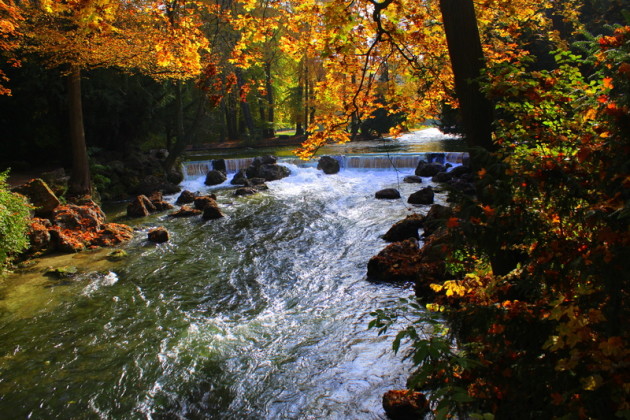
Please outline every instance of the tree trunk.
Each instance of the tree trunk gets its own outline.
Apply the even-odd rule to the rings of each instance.
[[[244,124],[248,132],[249,141],[253,141],[255,138],[255,127],[250,106],[246,99],[239,99],[240,105]],[[235,71],[237,78],[237,84],[240,90],[244,84],[243,79],[242,72],[238,67]]]
[[[495,146],[492,141],[492,127],[493,117],[492,106],[490,102],[481,91],[478,80],[485,63],[474,7],[473,0],[440,0],[440,7],[443,18],[444,26],[455,82],[455,88],[460,107],[460,111],[468,144],[471,149],[471,163],[474,170],[482,169],[475,157],[475,148],[481,148],[489,152],[496,150]],[[492,226],[495,242],[486,245],[494,275],[505,275],[514,269],[518,263],[519,255],[513,251],[502,249],[502,239],[505,234],[500,226]],[[494,196],[478,185],[477,192],[479,202],[493,206],[495,200]]]
[[[267,103],[267,116],[266,125],[263,134],[265,138],[271,138],[275,137],[274,123],[275,117],[273,90],[272,82],[271,67],[271,61],[267,61],[265,64],[266,95]]]
[[[80,68],[76,66],[72,66],[70,73],[67,77],[67,89],[69,109],[69,116],[70,136],[72,152],[72,170],[68,192],[70,196],[82,196],[91,194],[91,183],[88,157],[84,131],[83,116],[81,93],[81,73]]]
[[[485,63],[474,7],[473,0],[439,0],[454,77],[456,94],[459,101],[461,115],[468,144],[471,147],[481,147],[489,151],[494,150],[491,134],[493,117],[491,104],[480,90],[478,80]]]
[[[237,114],[235,107],[234,101],[230,94],[225,99],[223,107],[225,118],[227,134],[227,140],[234,140],[238,139]]]

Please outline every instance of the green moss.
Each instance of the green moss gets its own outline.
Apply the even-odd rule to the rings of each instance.
[[[46,276],[53,277],[59,279],[68,278],[73,276],[77,274],[78,270],[76,266],[65,266],[59,267],[54,268],[50,267],[46,269],[45,274]]]

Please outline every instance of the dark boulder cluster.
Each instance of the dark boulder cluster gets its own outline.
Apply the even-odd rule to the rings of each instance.
[[[474,195],[475,190],[472,170],[466,165],[462,165],[451,169],[450,164],[444,165],[438,162],[432,162],[420,161],[415,170],[415,175],[406,176],[403,181],[407,183],[422,183],[424,178],[430,177],[432,182],[439,183],[445,185],[448,189],[457,191],[464,194]],[[408,199],[408,204],[419,205],[430,205],[434,203],[434,190],[432,186],[428,186],[411,194]]]
[[[465,194],[471,195],[475,195],[474,178],[474,174],[471,168],[466,164],[450,168],[449,164],[445,165],[435,162],[429,163],[425,161],[420,161],[415,171],[415,175],[421,177],[430,177],[433,182],[445,184],[452,190],[455,190]]]
[[[25,196],[34,207],[34,216],[31,220],[28,234],[30,242],[29,254],[36,255],[54,251],[65,252],[77,252],[85,249],[116,245],[133,238],[133,229],[125,225],[113,223],[105,223],[105,216],[100,207],[92,199],[86,198],[71,204],[61,204],[56,196],[43,180],[35,179],[13,190]]]
[[[178,184],[183,181],[183,175],[177,164],[170,170],[165,169],[164,161],[168,156],[167,150],[154,150],[147,152],[139,150],[133,150],[124,154],[120,153],[104,153],[95,157],[96,161],[92,174],[102,200],[126,200],[129,196],[140,195],[148,196],[157,191],[167,194],[173,194],[180,191]]]
[[[171,204],[163,200],[162,192],[156,191],[148,197],[144,195],[138,195],[127,205],[127,216],[134,218],[145,217],[151,214],[168,210],[174,208]]]
[[[230,182],[233,185],[237,185],[243,187],[236,189],[234,195],[239,196],[245,196],[252,195],[260,191],[268,189],[266,182],[279,180],[290,175],[290,170],[286,167],[278,164],[276,156],[268,156],[256,157],[247,168],[237,171]]]
[[[387,282],[414,282],[416,287],[416,294],[425,296],[432,294],[429,284],[444,281],[446,251],[443,246],[446,233],[444,226],[452,214],[452,209],[435,203],[426,215],[413,214],[394,224],[382,238],[391,243],[368,262],[367,273],[368,279]],[[420,247],[418,240],[422,238],[425,243]],[[419,229],[424,232],[420,235]]]

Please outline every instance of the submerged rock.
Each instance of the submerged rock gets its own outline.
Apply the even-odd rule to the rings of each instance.
[[[338,160],[330,156],[322,156],[319,160],[317,165],[317,169],[322,170],[326,174],[335,174],[339,172],[340,166]]]
[[[128,255],[126,251],[119,249],[111,252],[107,255],[107,259],[111,261],[120,261],[126,258]]]
[[[257,189],[248,187],[242,187],[244,188],[239,188],[235,190],[234,195],[237,196],[247,196],[257,194],[259,191]]]
[[[151,229],[148,233],[148,240],[155,243],[163,243],[169,241],[169,232],[163,227],[156,227],[158,228]]]
[[[179,218],[196,216],[201,214],[203,210],[196,209],[186,205],[184,205],[178,210],[170,214],[169,216]]]
[[[76,266],[65,266],[61,267],[53,268],[51,267],[47,268],[43,275],[59,279],[68,278],[72,277],[78,273],[78,270]]]
[[[388,188],[377,191],[375,194],[375,198],[378,199],[397,199],[401,198],[399,191],[393,188]]]
[[[416,175],[410,175],[404,177],[403,182],[408,183],[421,183],[423,182],[421,177]]]

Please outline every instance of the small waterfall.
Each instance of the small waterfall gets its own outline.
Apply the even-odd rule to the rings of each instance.
[[[418,153],[410,154],[406,153],[384,154],[340,155],[332,157],[338,160],[342,169],[411,169],[416,167],[419,161],[424,160],[430,162],[461,164],[468,154],[463,152],[434,152],[432,153]],[[183,163],[183,171],[186,178],[198,177],[206,174],[212,167],[213,160],[205,160],[203,161],[188,161]],[[234,173],[241,169],[247,168],[253,160],[253,158],[238,158],[236,159],[225,159],[226,168],[228,173]],[[302,161],[296,158],[280,158],[279,163],[290,163],[299,166],[316,166],[317,158],[310,161]]]
[[[183,171],[185,178],[198,177],[207,174],[213,167],[213,160],[205,160],[203,161],[187,161],[183,163]],[[252,162],[254,158],[240,158],[236,159],[224,159],[228,173],[234,173],[241,169],[247,168]]]

